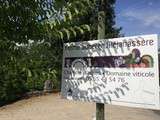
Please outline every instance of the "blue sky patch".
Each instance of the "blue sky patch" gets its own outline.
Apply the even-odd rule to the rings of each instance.
[[[121,33],[124,33],[125,36],[139,35],[146,34],[160,34],[160,0],[117,0],[115,8],[116,10],[116,25],[122,27],[122,29]]]

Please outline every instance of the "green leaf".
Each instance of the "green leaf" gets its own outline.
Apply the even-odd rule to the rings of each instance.
[[[24,66],[22,69],[23,72],[27,70],[26,69]]]
[[[71,19],[72,21],[72,15],[70,11],[67,11],[67,15],[70,21]]]
[[[75,38],[76,36],[77,35],[75,30],[72,28],[70,28],[70,30],[73,34]]]
[[[56,19],[56,26],[57,24],[60,25],[61,24],[60,20]]]
[[[55,26],[57,25],[56,21],[54,20],[52,24]]]
[[[76,30],[80,31],[81,34],[84,34],[83,28],[82,30],[81,28],[76,26],[75,29],[78,29]]]
[[[59,34],[61,39],[63,39],[64,38],[63,33],[64,32],[58,31]]]
[[[74,11],[77,15],[79,12],[77,8],[74,8]]]
[[[86,29],[88,30],[86,31],[91,31],[91,29],[89,25],[83,25],[83,28]]]
[[[28,71],[28,77],[32,77],[32,74],[30,70],[28,69],[27,73]]]
[[[71,38],[70,37],[70,34],[69,29],[68,31],[65,27],[63,30],[66,34],[67,35],[67,39]]]
[[[64,22],[68,21],[67,20],[67,16],[65,14],[63,18]]]

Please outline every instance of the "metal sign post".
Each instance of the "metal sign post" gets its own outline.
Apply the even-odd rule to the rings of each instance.
[[[99,8],[98,13],[98,37],[97,35],[98,39],[104,39],[105,37],[105,13],[103,8],[104,6],[104,0],[100,0]],[[96,120],[105,120],[105,104],[101,103],[96,103]]]
[[[105,120],[105,105],[102,103],[96,103],[96,120]]]

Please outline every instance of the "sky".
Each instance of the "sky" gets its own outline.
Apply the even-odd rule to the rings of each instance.
[[[116,17],[116,26],[121,27],[122,27],[122,29],[121,33],[122,33],[126,36],[140,35],[147,34],[160,34],[160,0],[117,0],[116,3],[115,7]]]

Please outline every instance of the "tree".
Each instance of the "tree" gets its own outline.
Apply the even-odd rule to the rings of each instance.
[[[0,105],[6,102],[12,101],[20,97],[24,93],[33,89],[41,90],[43,87],[43,83],[45,79],[54,79],[57,87],[61,78],[61,73],[62,53],[63,43],[73,41],[81,41],[88,40],[97,39],[97,15],[98,5],[97,0],[26,0],[0,0],[0,17],[1,15],[0,24],[0,87]],[[106,17],[106,38],[115,37],[119,37],[120,28],[115,28],[115,21],[114,8],[115,0],[106,0],[107,4],[105,7],[107,19]]]
[[[114,38],[119,37],[124,35],[120,34],[120,32],[122,28],[121,27],[119,28],[116,27],[115,19],[116,15],[115,17],[115,10],[114,12],[115,8],[115,4],[116,0],[105,0],[105,2],[106,2],[104,7],[106,15],[106,21],[105,19],[106,25],[105,29],[106,28],[105,32],[106,34],[106,38]]]
[[[33,80],[42,78],[46,79],[50,77],[54,77],[54,72],[53,67],[47,64],[52,62],[50,58],[44,59],[40,57],[42,53],[46,56],[53,50],[45,51],[51,48],[44,48],[46,42],[41,42],[45,39],[47,42],[51,36],[57,40],[56,34],[51,34],[55,32],[48,30],[52,27],[47,23],[43,22],[54,16],[55,18],[59,18],[58,8],[54,9],[58,4],[53,5],[53,1],[49,0],[10,0],[1,0],[0,3],[0,17],[1,15],[0,24],[0,80],[0,105],[14,100],[20,97],[24,92],[29,91],[30,87],[32,90],[32,87],[28,85],[28,79]],[[28,46],[30,40],[33,40],[35,44]],[[42,51],[41,54],[38,54],[37,50]],[[42,87],[43,81],[40,86]],[[59,29],[58,25],[56,29]],[[36,44],[41,43],[43,44]]]
[[[0,105],[14,100],[18,98],[27,90],[26,83],[27,79],[28,79],[26,66],[26,62],[23,58],[25,54],[26,50],[22,47],[20,47],[29,42],[29,40],[36,40],[34,41],[43,40],[44,38],[44,32],[42,24],[38,21],[38,17],[41,16],[45,16],[46,14],[45,10],[46,11],[43,7],[44,3],[39,1],[33,0],[1,0],[0,3],[0,17],[1,15],[0,24],[0,76]]]
[[[55,21],[50,22],[51,26],[53,23],[56,27],[56,23],[59,28],[58,34],[59,36],[57,41],[51,41],[51,44],[54,46],[58,46],[58,48],[54,47],[53,48],[60,53],[62,53],[62,44],[63,42],[78,41],[82,41],[93,40],[97,39],[97,16],[98,18],[97,13],[99,8],[100,10],[98,0],[93,0],[89,1],[85,0],[78,0],[74,1],[72,0],[67,1],[69,2],[65,2],[65,7],[64,4],[60,7],[59,5],[59,7],[62,12],[61,16],[63,16],[59,22]],[[112,38],[122,36],[120,33],[121,28],[117,28],[115,25],[115,17],[114,6],[116,1],[114,0],[105,0],[105,5],[103,5],[105,12],[106,16],[105,25],[106,31],[105,29],[106,34],[106,38]],[[56,68],[61,69],[61,61],[56,61]],[[58,54],[60,55],[55,55],[60,59],[62,59],[62,54]],[[52,28],[51,31],[54,31],[55,28],[53,26],[53,30]],[[85,8],[85,7],[87,5],[91,7]],[[60,73],[62,72],[57,72]]]

